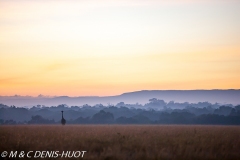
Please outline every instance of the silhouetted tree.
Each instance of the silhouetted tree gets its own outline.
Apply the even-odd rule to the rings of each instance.
[[[35,115],[37,116],[32,116],[31,120],[27,122],[29,123],[27,124],[53,124],[56,122],[53,120],[44,119],[42,116],[38,115]]]
[[[114,118],[113,114],[109,112],[105,112],[104,110],[100,110],[99,112],[93,115],[92,119],[91,119],[93,123],[112,123],[114,122]]]

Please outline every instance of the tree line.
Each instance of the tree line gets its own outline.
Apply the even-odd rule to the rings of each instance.
[[[103,106],[101,104],[93,106],[86,105],[82,106],[72,106],[70,107],[63,104],[58,106],[52,106],[50,107],[38,105],[30,108],[10,106],[0,104],[0,124],[4,125],[19,124],[60,124],[61,116],[61,110],[65,111],[64,112],[64,117],[68,124],[208,124],[231,125],[240,125],[240,105],[235,106],[231,105],[227,106],[226,105],[220,106],[213,104],[205,103],[205,107],[202,102],[198,107],[196,104],[183,106],[181,103],[179,107],[172,108],[162,104],[164,104],[162,100],[155,100],[151,99],[147,105],[149,106],[154,105],[155,108],[151,107],[146,108],[142,107],[142,109],[137,103],[135,107],[133,106],[127,105],[122,102],[116,105]],[[160,109],[156,109],[158,106],[158,101]]]

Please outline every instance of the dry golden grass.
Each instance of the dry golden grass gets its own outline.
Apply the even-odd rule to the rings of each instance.
[[[64,126],[50,125],[39,125],[31,126],[27,125],[25,126],[0,126],[0,143],[1,141],[0,151],[9,151],[13,150],[20,151],[40,150],[41,151],[51,150],[67,151],[86,150],[87,152],[84,157],[78,159],[119,159],[123,160],[128,159],[181,159],[189,160],[198,159],[227,159],[240,159],[240,126],[195,126],[173,125],[89,125],[68,125]]]

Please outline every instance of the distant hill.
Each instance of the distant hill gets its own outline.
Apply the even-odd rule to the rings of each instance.
[[[100,104],[100,103],[105,105],[110,104],[116,104],[120,102],[123,102],[127,104],[137,104],[135,103],[143,104],[148,103],[149,99],[154,98],[161,99],[167,102],[172,101],[184,103],[182,102],[188,102],[192,103],[203,102],[226,104],[226,103],[235,105],[240,104],[240,90],[234,90],[230,89],[228,90],[147,90],[125,93],[120,95],[112,96],[107,96],[103,97],[93,96],[85,97],[87,96],[77,97],[60,96],[58,97],[47,97],[41,96],[37,97],[23,96],[0,96],[0,103],[8,105],[14,105],[20,107],[37,105],[56,106],[60,104],[66,104],[70,106],[78,106],[82,105],[87,104],[91,105]]]

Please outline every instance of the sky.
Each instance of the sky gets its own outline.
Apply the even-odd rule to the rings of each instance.
[[[240,0],[234,0],[120,0],[40,0],[0,0],[0,96],[22,95],[36,96],[40,94],[51,96],[101,96],[116,95],[126,92],[142,90],[181,90],[204,89],[240,89]]]

